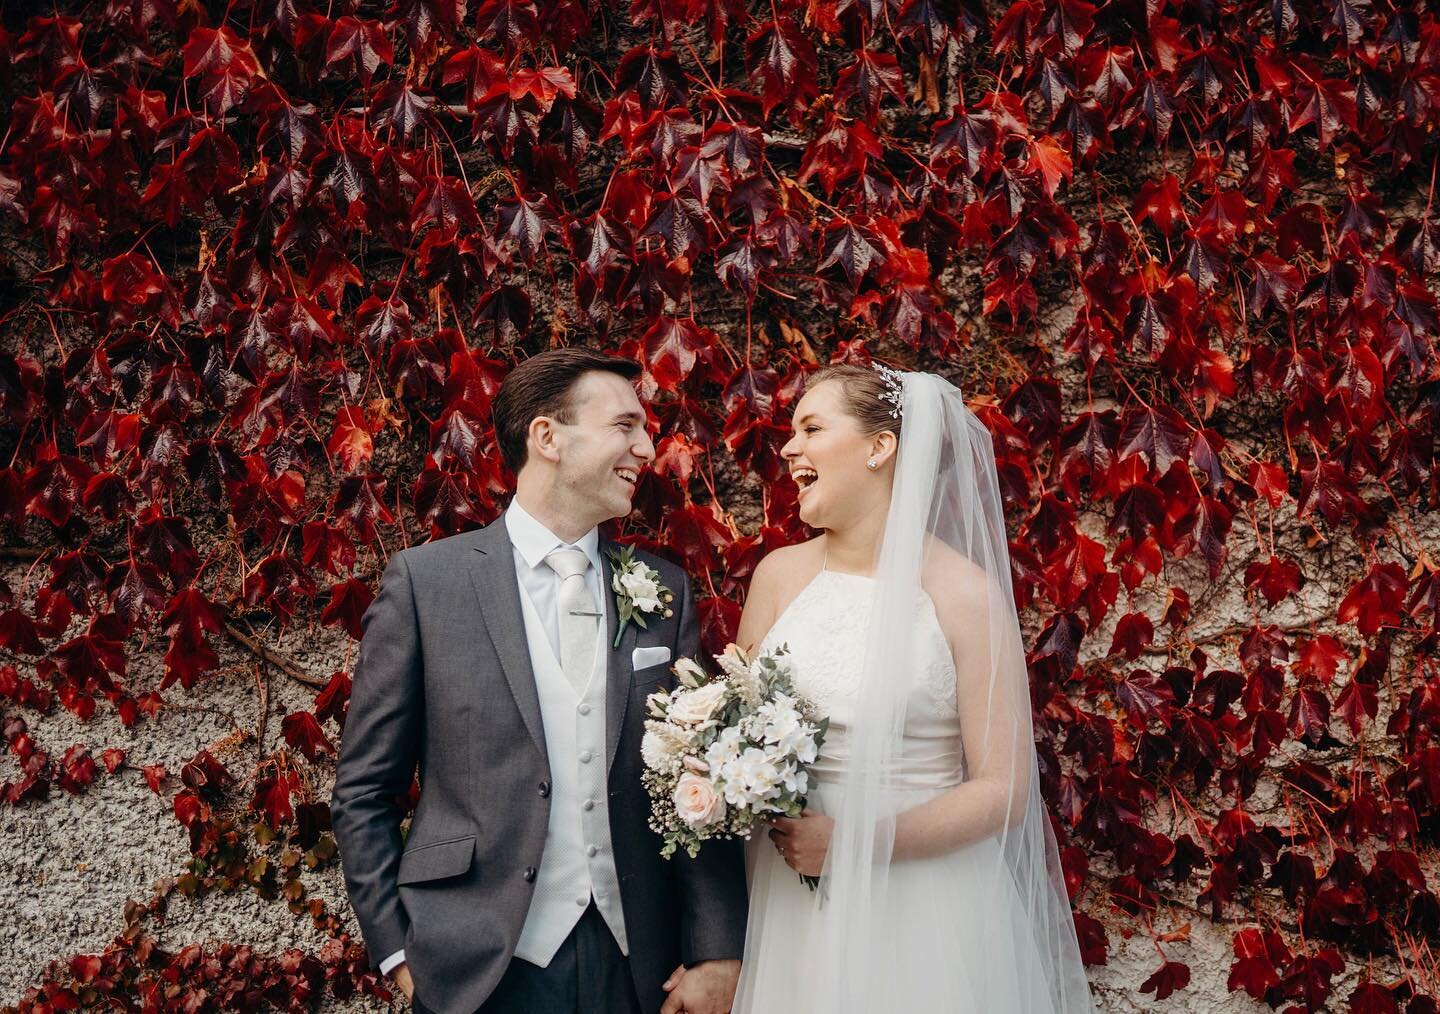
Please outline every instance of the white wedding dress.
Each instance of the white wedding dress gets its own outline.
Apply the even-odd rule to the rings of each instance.
[[[881,1004],[870,1003],[865,1014],[981,1014],[1049,1014],[1051,1003],[1037,998],[1036,984],[1044,980],[1043,963],[1012,883],[992,838],[941,856],[893,863],[884,903],[873,915],[872,925],[847,927],[845,931],[865,935],[886,994]],[[761,651],[789,648],[797,690],[830,718],[829,732],[811,772],[807,811],[832,813],[847,767],[847,740],[861,677],[873,580],[862,576],[822,569],[788,606],[761,643]],[[812,892],[785,863],[768,837],[758,833],[747,845],[750,908],[744,959],[734,1011],[738,1014],[835,1014],[817,1009],[815,983],[807,970],[824,966],[815,953],[824,943],[820,926],[823,892]],[[912,691],[908,701],[899,768],[893,778],[900,813],[931,799],[965,780],[953,658],[929,597],[922,593],[915,607]]]

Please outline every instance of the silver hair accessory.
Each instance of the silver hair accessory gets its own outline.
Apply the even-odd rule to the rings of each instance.
[[[875,362],[871,367],[880,374],[886,385],[886,391],[880,395],[881,399],[890,402],[893,407],[890,413],[892,418],[900,419],[904,391],[903,374],[899,371]]]

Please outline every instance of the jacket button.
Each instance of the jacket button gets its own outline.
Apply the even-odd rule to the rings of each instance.
[[[527,867],[524,871],[523,875],[524,879],[527,883],[532,883],[535,881],[537,874],[536,868],[532,867]]]
[[[542,781],[539,785],[539,795],[543,798],[548,798],[551,793],[551,787],[549,781]]]

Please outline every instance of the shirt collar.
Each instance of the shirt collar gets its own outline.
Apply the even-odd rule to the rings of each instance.
[[[563,546],[572,545],[585,553],[598,576],[603,574],[599,552],[599,538],[598,527],[592,528],[573,544],[566,543],[522,507],[515,497],[503,516],[511,542],[531,569],[541,566],[545,558],[554,550]]]

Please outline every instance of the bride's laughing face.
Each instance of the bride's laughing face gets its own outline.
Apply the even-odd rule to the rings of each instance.
[[[793,436],[780,451],[798,488],[798,514],[812,528],[832,530],[846,528],[887,498],[893,435],[886,434],[887,439],[865,434],[858,419],[848,410],[843,385],[838,381],[826,381],[810,389],[797,404],[793,417]],[[867,466],[868,461],[877,461],[874,469]]]

